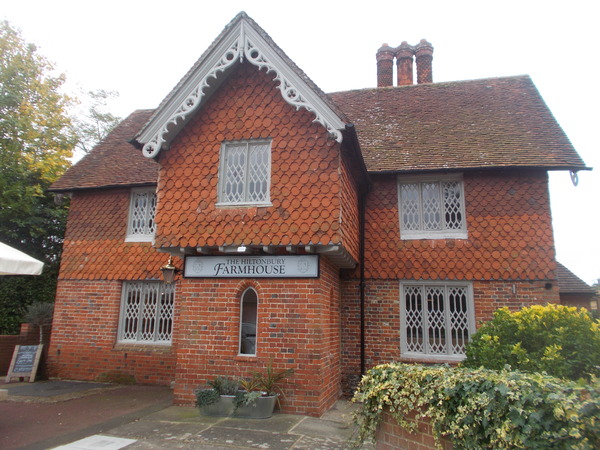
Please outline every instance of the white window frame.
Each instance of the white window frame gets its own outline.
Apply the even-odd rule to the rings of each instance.
[[[271,174],[271,139],[251,139],[253,140],[230,141],[223,142],[221,146],[220,153],[218,192],[218,199],[217,206],[223,207],[234,206],[271,206],[270,196]],[[265,198],[259,201],[253,201],[248,199],[249,193],[249,184],[250,182],[248,174],[249,160],[248,155],[251,151],[251,147],[257,145],[268,146],[268,155],[266,179],[266,187]],[[240,201],[232,201],[227,198],[226,188],[228,183],[227,177],[229,157],[228,155],[233,147],[237,147],[246,145],[246,163],[244,168],[243,193],[244,199]]]
[[[451,175],[431,175],[427,176],[409,175],[399,175],[397,181],[398,210],[399,216],[400,236],[402,240],[419,239],[468,239],[464,189],[464,182],[461,174],[453,174]],[[447,228],[447,224],[444,218],[444,210],[445,206],[443,198],[440,192],[440,212],[441,216],[440,220],[441,230],[423,230],[423,210],[422,183],[439,183],[440,185],[445,182],[458,182],[460,187],[460,208],[459,212],[462,219],[460,228]],[[420,225],[418,230],[414,230],[406,229],[403,220],[404,206],[402,200],[402,186],[409,184],[419,184],[419,213]]]
[[[238,351],[238,356],[256,356],[257,352],[258,319],[259,298],[256,290],[249,286],[242,294],[240,298],[240,319]],[[256,321],[254,324],[250,323],[243,323],[244,309],[244,298],[249,291],[253,291],[256,298]],[[242,352],[242,345],[244,340],[249,338],[250,342],[252,342],[252,330],[250,329],[253,324],[254,328],[253,345],[254,353],[246,353]]]
[[[467,336],[465,346],[475,331],[475,310],[472,284],[467,282],[455,282],[433,281],[426,282],[405,280],[400,282],[400,327],[401,356],[405,358],[450,361],[462,361],[465,357],[464,352],[457,352],[453,351],[452,339],[447,338],[452,336],[452,312],[449,306],[449,300],[448,290],[454,288],[464,288],[466,293],[466,325]],[[439,346],[439,342],[430,345],[429,327],[430,323],[430,316],[428,308],[421,308],[421,316],[413,318],[420,321],[422,337],[421,351],[416,351],[408,346],[414,347],[419,345],[419,340],[409,340],[407,335],[408,321],[405,296],[407,289],[416,289],[421,289],[421,306],[425,305],[428,301],[425,294],[427,288],[443,289],[444,293],[443,299],[444,303],[443,319],[445,332],[444,337],[445,351],[441,352],[431,348],[434,344]]]
[[[155,186],[148,188],[137,188],[131,189],[130,197],[127,229],[126,242],[151,242],[153,241],[156,229],[156,224],[155,220],[157,199]],[[134,230],[134,224],[136,216],[135,211],[135,197],[140,194],[144,194],[149,196],[150,201],[143,212],[145,224],[142,232]],[[152,225],[150,227],[146,225],[151,221]],[[152,214],[152,219],[148,216]]]
[[[167,284],[157,281],[123,281],[117,342],[121,344],[164,345],[171,345],[174,325],[175,297],[175,284]],[[166,303],[159,300],[166,297]]]

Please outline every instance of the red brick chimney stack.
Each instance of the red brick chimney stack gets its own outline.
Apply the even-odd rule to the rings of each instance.
[[[384,87],[393,86],[393,70],[394,48],[389,47],[387,43],[383,43],[381,48],[379,48],[376,55],[377,63],[377,87]]]
[[[411,46],[404,40],[396,50],[397,78],[397,86],[413,85],[413,59],[415,52],[414,47]]]
[[[417,84],[428,83],[433,83],[432,70],[432,62],[433,46],[423,38],[415,47],[416,62],[417,70]]]

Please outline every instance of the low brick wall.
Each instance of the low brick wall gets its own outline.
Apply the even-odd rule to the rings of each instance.
[[[0,376],[5,376],[8,372],[12,358],[15,346],[18,345],[35,345],[39,343],[39,332],[37,328],[29,324],[21,324],[20,335],[0,335]],[[47,329],[44,334],[49,334]]]
[[[376,449],[381,450],[389,450],[406,449],[415,450],[436,449],[435,442],[432,431],[432,428],[428,420],[423,419],[418,422],[416,431],[412,433],[401,427],[388,411],[383,414],[383,419],[377,430],[376,439]],[[453,448],[452,444],[446,440],[442,440],[443,449],[448,450]],[[414,413],[409,416],[409,420],[414,421]]]

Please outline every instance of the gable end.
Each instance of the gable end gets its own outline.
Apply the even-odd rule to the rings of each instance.
[[[253,22],[245,13],[240,13],[228,27],[204,57],[201,58],[158,109],[155,114],[136,137],[136,141],[143,147],[143,155],[149,158],[155,158],[162,148],[166,148],[195,112],[205,101],[209,94],[217,88],[223,78],[222,74],[246,59],[261,70],[265,68],[267,72],[275,72],[273,80],[279,82],[278,87],[284,100],[297,109],[304,108],[315,115],[314,121],[324,126],[337,142],[342,142],[342,133],[345,123],[330,106],[327,99],[322,96],[309,85],[300,73],[283,58],[276,46],[258,25]]]

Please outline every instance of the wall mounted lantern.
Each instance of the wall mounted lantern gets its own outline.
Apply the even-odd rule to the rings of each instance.
[[[176,274],[181,271],[173,265],[172,257],[170,255],[168,262],[165,266],[161,267],[160,269],[162,272],[163,277],[163,281],[167,284],[172,284],[175,279]]]

